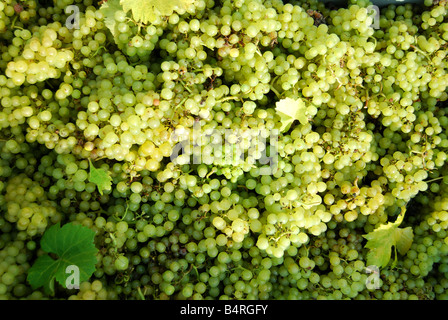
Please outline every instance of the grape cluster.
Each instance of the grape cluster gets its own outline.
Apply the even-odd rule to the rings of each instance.
[[[59,47],[59,43],[54,43],[58,35],[55,30],[50,27],[45,29],[42,35],[34,35],[32,38],[29,30],[19,30],[18,34],[15,38],[17,40],[13,48],[21,53],[20,55],[12,54],[14,60],[9,62],[6,69],[5,74],[8,78],[12,79],[14,86],[21,86],[25,81],[30,84],[34,84],[37,82],[42,82],[50,78],[59,78],[61,71],[63,72],[66,68],[67,63],[74,58],[72,51],[66,50],[60,50],[58,53],[57,47]],[[69,88],[63,87],[61,92],[66,91],[61,97],[61,100],[71,93]],[[26,41],[26,44],[19,43]]]
[[[0,2],[0,105],[0,298],[5,299],[137,300],[154,299],[447,299],[448,245],[447,89],[448,12],[445,4],[426,0],[424,5],[391,5],[381,8],[380,20],[375,22],[366,0],[350,0],[347,7],[332,9],[315,0],[272,1],[250,0],[196,0],[168,15],[151,15],[146,23],[137,20],[115,0],[100,4],[87,0],[56,0],[46,8],[34,0]],[[76,289],[57,288],[55,298],[40,289],[32,290],[26,280],[27,271],[42,251],[38,243],[48,227],[58,222],[79,224],[93,230],[98,251],[96,269],[91,278]],[[403,256],[392,250],[391,264],[379,270],[369,264],[365,235],[395,219],[401,207],[408,208],[402,225],[413,227],[413,243]],[[303,117],[285,130],[275,103],[287,98],[304,102]],[[92,166],[108,173],[112,187],[101,189],[89,178]],[[69,4],[80,8],[77,29],[67,24]]]
[[[32,180],[24,175],[19,175],[10,179],[7,184],[4,199],[7,203],[7,211],[4,218],[9,222],[16,223],[18,230],[26,230],[27,234],[31,236],[41,233],[47,228],[48,224],[55,223],[61,220],[61,216],[57,211],[54,203],[46,199],[44,190],[37,182]]]
[[[111,297],[108,292],[103,286],[102,282],[98,280],[94,280],[92,283],[84,282],[79,285],[79,292],[68,297],[69,300],[106,300]]]
[[[26,247],[24,242],[10,237],[9,234],[3,234],[1,241],[3,245],[0,251],[1,262],[0,265],[0,296],[2,300],[6,300],[11,296],[20,297],[24,297],[32,295],[29,287],[25,285],[26,273],[30,266],[30,263],[28,262],[29,256],[27,247],[31,247],[34,243],[29,242]],[[35,295],[39,296],[39,292]]]

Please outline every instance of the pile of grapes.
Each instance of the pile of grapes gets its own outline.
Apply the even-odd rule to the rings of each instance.
[[[448,299],[448,93],[448,10],[445,1],[425,0],[423,5],[391,5],[379,9],[366,0],[350,0],[346,7],[337,8],[312,0],[173,0],[111,0],[98,3],[93,0],[1,0],[0,13],[0,299],[162,300],[173,299],[294,299]],[[36,276],[30,276],[38,258],[50,253],[43,239],[52,226],[72,224],[94,232],[95,265],[76,288],[59,281],[60,275],[50,274],[50,284],[36,285]],[[139,16],[129,8],[129,3],[144,4]],[[160,14],[156,6],[163,6],[172,6],[170,14]],[[47,259],[58,259],[53,252]]]

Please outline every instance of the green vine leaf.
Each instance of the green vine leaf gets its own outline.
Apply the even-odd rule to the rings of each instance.
[[[96,255],[98,251],[94,244],[95,232],[87,227],[70,223],[66,224],[61,228],[59,223],[49,228],[44,234],[41,240],[41,249],[47,253],[38,257],[34,264],[28,271],[27,279],[33,289],[43,287],[45,291],[50,294],[54,294],[54,282],[55,280],[65,288],[67,280],[71,273],[67,273],[67,267],[75,267],[79,272],[79,283],[88,280],[95,270],[95,266],[97,262]]]
[[[103,190],[110,190],[112,185],[112,179],[109,174],[106,170],[102,168],[98,169],[94,167],[93,163],[89,160],[90,166],[89,181],[95,184],[96,184],[97,187],[100,194],[103,195]]]
[[[413,238],[413,231],[411,227],[403,228],[398,227],[402,223],[406,209],[402,206],[401,212],[394,223],[389,222],[388,224],[382,225],[373,231],[362,237],[368,240],[365,246],[366,248],[370,249],[367,255],[367,265],[374,265],[380,268],[387,266],[390,260],[393,246],[402,256],[408,251],[412,244]]]

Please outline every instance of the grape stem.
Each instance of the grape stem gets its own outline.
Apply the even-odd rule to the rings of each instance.
[[[375,45],[375,49],[377,45],[377,41],[375,37],[371,36],[368,37],[371,39],[373,39]]]
[[[232,268],[232,271],[237,270],[250,271],[249,269],[245,268],[241,265],[237,265],[236,267]]]
[[[184,103],[188,98],[188,96],[184,98],[174,107],[174,110],[178,110],[176,109],[178,108],[184,104]]]
[[[225,97],[219,100],[214,101],[217,103],[221,103],[229,100],[239,100],[240,98],[241,97],[233,96],[227,96],[229,97]]]
[[[444,179],[446,176],[442,176],[440,177],[434,178],[430,180],[424,181],[427,183],[429,183]]]
[[[129,207],[129,203],[127,201],[126,209],[124,214],[122,218],[120,219],[115,213],[114,218],[117,219],[119,221],[123,221],[127,215]]]
[[[272,236],[271,238],[270,236],[270,240],[273,240],[274,242],[278,242],[281,237],[286,235],[290,235],[291,234],[290,231],[285,231],[281,233],[276,237]]]
[[[140,287],[137,288],[138,294],[141,300],[145,300],[144,294],[142,292]]]
[[[209,68],[199,68],[191,71],[194,72],[200,72],[208,70],[206,71],[210,70],[209,69],[213,71],[221,70],[221,68],[219,67],[214,67],[216,68],[211,67]]]
[[[98,53],[100,49],[104,49],[107,50],[104,46],[100,46],[95,52],[92,56],[93,57],[95,57]]]
[[[306,203],[299,200],[295,200],[295,202],[299,203],[301,205],[306,208],[308,206],[313,207],[311,206],[318,205],[322,202],[314,202]]]
[[[188,88],[187,84],[181,79],[179,80],[180,82],[187,91],[191,94],[192,94],[192,92],[190,88]]]
[[[22,30],[24,29],[18,26],[15,26],[15,23],[18,17],[18,15],[15,15],[14,17],[11,25],[11,29],[17,28],[18,29]]]
[[[114,246],[114,248],[117,244],[115,236],[114,237],[113,233],[109,233],[111,240],[112,238],[112,243]]]
[[[274,84],[276,80],[280,77],[280,75],[276,75],[278,76],[274,77],[270,83],[270,88],[272,92],[274,92],[278,99],[281,99],[281,94],[275,89]]]
[[[54,86],[50,83],[52,82],[46,81],[44,82],[52,89],[54,89]]]
[[[410,45],[411,49],[412,47],[413,49],[421,54],[426,57],[426,58],[429,62],[431,60],[429,56],[424,52],[420,49],[414,45]]]
[[[216,172],[217,172],[217,171],[216,167],[213,167],[211,171],[207,174],[205,178],[208,179],[210,176]]]

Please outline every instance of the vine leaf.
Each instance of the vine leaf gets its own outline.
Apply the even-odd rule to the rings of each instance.
[[[171,16],[175,9],[185,8],[194,1],[188,0],[119,0],[124,12],[131,11],[133,17],[136,21],[141,22],[145,24],[151,22],[156,17],[161,15],[166,16]]]
[[[298,98],[297,100],[287,97],[276,102],[276,113],[280,116],[280,120],[282,124],[280,130],[281,132],[288,131],[291,125],[295,120],[299,120],[299,122],[303,125],[307,124],[309,120],[306,114],[306,107],[305,103],[302,99]]]
[[[27,279],[33,289],[41,287],[48,293],[54,294],[54,282],[55,280],[65,288],[67,280],[71,273],[67,273],[67,267],[73,267],[77,268],[79,277],[78,283],[88,280],[95,270],[95,266],[97,262],[96,255],[98,251],[94,244],[95,232],[87,227],[70,223],[65,224],[62,228],[59,223],[49,228],[43,235],[40,243],[41,249],[47,253],[38,257],[34,264],[28,271]],[[52,257],[48,254],[52,254],[55,258]]]
[[[97,188],[101,195],[103,195],[103,190],[110,190],[111,188],[112,183],[112,179],[107,171],[103,168],[99,168],[99,169],[95,168],[89,158],[90,167],[89,180],[89,181],[95,184],[96,184]]]
[[[365,246],[366,248],[370,249],[367,255],[367,265],[374,265],[380,268],[385,267],[389,263],[393,246],[402,256],[408,251],[412,244],[413,238],[413,231],[411,227],[403,228],[398,227],[402,223],[406,209],[402,206],[401,212],[394,223],[389,222],[388,224],[382,225],[373,231],[362,237],[368,240]]]
[[[108,1],[102,4],[99,10],[103,15],[104,19],[105,26],[109,29],[111,33],[114,37],[115,38],[118,36],[116,28],[115,12],[120,11],[124,10],[123,9],[120,3],[120,0],[108,0]]]

